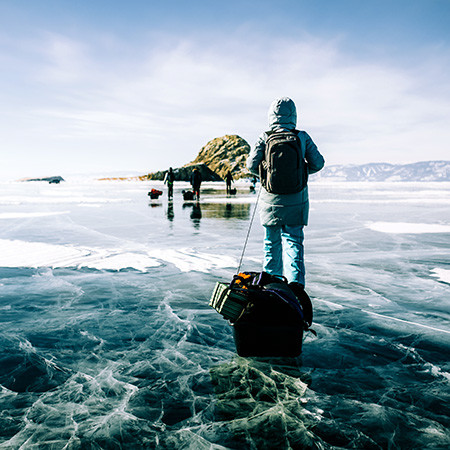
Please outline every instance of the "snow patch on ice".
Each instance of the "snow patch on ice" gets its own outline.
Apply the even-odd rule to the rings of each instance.
[[[72,265],[76,265],[74,261],[80,261],[91,253],[87,250],[83,250],[69,246],[57,245],[45,243],[16,240],[0,239],[0,267],[66,267]]]
[[[418,223],[392,222],[376,222],[365,225],[369,228],[375,231],[386,233],[397,234],[413,234],[436,233],[450,233],[450,225],[449,225]]]
[[[144,272],[145,272],[147,268],[159,266],[161,264],[154,259],[148,257],[147,255],[128,252],[119,254],[107,256],[103,258],[95,259],[94,261],[88,262],[88,267],[107,270],[117,270],[130,268]]]
[[[95,249],[65,245],[60,245],[37,242],[32,242],[17,240],[0,239],[0,267],[29,267],[33,268],[44,267],[60,268],[65,267],[84,267],[102,270],[119,270],[129,268],[141,271],[144,271],[150,267],[160,266],[159,262],[143,253],[124,252],[116,249]]]
[[[237,263],[235,259],[229,256],[199,252],[194,249],[188,249],[186,248],[177,250],[173,249],[155,249],[148,252],[149,256],[174,264],[180,271],[186,272],[193,271],[208,272],[212,269],[218,269],[235,267]]]
[[[119,270],[129,268],[144,272],[149,268],[161,265],[161,261],[172,263],[182,272],[197,271],[208,273],[211,269],[219,269],[235,267],[237,263],[233,257],[218,254],[206,253],[187,248],[183,249],[160,249],[133,251],[118,249],[111,249],[93,248],[17,240],[0,239],[0,267],[28,267],[35,268],[42,267],[61,268],[65,267],[90,268],[101,270]]]
[[[78,196],[47,196],[43,195],[41,196],[5,196],[0,198],[0,204],[6,205],[41,204],[83,204],[87,205],[92,204],[103,204],[124,202],[125,203],[132,200],[128,198],[98,197]]]
[[[314,199],[314,203],[322,203],[345,204],[358,204],[362,203],[367,204],[367,203],[374,204],[380,204],[384,205],[389,204],[433,204],[446,205],[450,204],[450,198],[439,198],[433,197],[416,199],[418,198],[397,198],[389,199],[383,198],[378,199],[374,198],[357,197],[355,198],[328,198]]]
[[[254,196],[250,197],[241,196],[237,197],[218,197],[214,198],[210,197],[205,197],[204,202],[205,203],[215,203],[224,204],[228,203],[247,204],[252,204],[256,202],[256,197]]]
[[[431,270],[432,274],[433,272],[433,276],[437,277],[439,280],[448,283],[450,283],[450,271],[449,269],[436,268]]]
[[[26,218],[43,217],[48,216],[52,216],[66,214],[70,213],[70,211],[56,211],[54,212],[27,212],[21,213],[17,212],[13,213],[0,213],[0,219],[7,219]]]

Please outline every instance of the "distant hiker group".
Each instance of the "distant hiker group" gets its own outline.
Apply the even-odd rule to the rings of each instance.
[[[200,171],[196,168],[194,168],[190,178],[190,182],[192,187],[192,191],[187,191],[183,190],[182,192],[184,200],[200,200],[200,189],[202,181],[202,177]],[[173,192],[175,179],[175,175],[171,166],[164,177],[163,183],[167,185],[167,189],[168,197],[169,201],[173,200]],[[153,188],[148,194],[151,199],[157,199],[163,192]]]
[[[196,166],[192,171],[190,178],[190,182],[192,190],[182,190],[182,194],[185,201],[200,200],[200,192],[202,181],[203,181],[201,172]],[[175,174],[171,166],[165,174],[163,182],[167,187],[167,192],[169,201],[173,200],[174,190]],[[230,169],[225,176],[224,180],[226,184],[226,191],[227,195],[234,195],[237,193],[237,189],[232,187],[234,180]],[[148,194],[153,199],[157,199],[163,192],[153,188]],[[254,191],[255,180],[252,185]]]

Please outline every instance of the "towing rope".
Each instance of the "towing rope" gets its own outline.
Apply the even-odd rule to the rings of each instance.
[[[236,274],[240,273],[240,271],[243,259],[247,244],[254,218],[256,212],[259,199],[262,188],[262,185],[260,185],[258,192],[257,198],[255,204],[254,210],[252,215],[244,245],[237,270]]]

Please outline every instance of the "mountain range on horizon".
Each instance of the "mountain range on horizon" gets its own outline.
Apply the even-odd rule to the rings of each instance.
[[[450,161],[423,161],[408,164],[374,163],[369,163],[358,165],[334,165],[326,166],[319,172],[313,175],[312,180],[355,181],[373,181],[377,182],[386,181],[434,181],[450,181]]]

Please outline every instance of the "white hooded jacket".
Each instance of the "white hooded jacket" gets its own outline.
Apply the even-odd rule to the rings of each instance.
[[[280,225],[308,225],[309,208],[308,187],[305,187],[301,192],[290,194],[277,194],[269,193],[263,187],[260,196],[260,214],[261,224],[265,226]],[[270,131],[281,129],[292,130],[296,128],[297,120],[297,114],[295,104],[290,98],[282,97],[272,102],[268,113]],[[317,172],[323,168],[324,164],[324,159],[309,135],[304,131],[299,131],[298,135],[301,142],[302,155],[306,162],[309,174]],[[264,132],[259,137],[254,147],[251,151],[247,159],[247,168],[252,174],[259,175],[258,168],[264,157],[266,142],[268,135]]]

